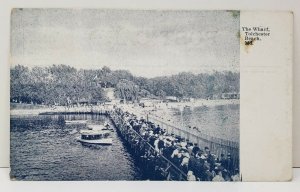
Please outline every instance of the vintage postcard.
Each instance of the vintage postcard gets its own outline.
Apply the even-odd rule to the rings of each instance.
[[[271,152],[264,157],[257,158],[256,155],[266,151],[264,146],[275,145],[267,141],[277,138],[276,146],[291,148],[291,121],[289,112],[291,91],[288,85],[290,78],[292,48],[292,41],[288,42],[292,33],[292,15],[287,12],[277,13],[283,20],[268,24],[270,15],[261,15],[261,24],[250,23],[256,12],[229,11],[179,10],[72,9],[44,9],[14,8],[11,13],[11,85],[10,104],[11,108],[10,129],[10,155],[11,171],[10,176],[12,180],[64,180],[189,181],[237,181],[266,180],[287,180],[291,178],[289,148],[286,157],[278,160],[279,177],[253,176],[265,170],[254,171],[262,168],[261,163],[271,160],[279,154]],[[274,110],[274,118],[283,123],[279,130],[272,126],[282,137],[270,134],[270,139],[261,139],[270,129],[269,118],[259,120],[261,112],[257,112],[257,101],[262,86],[268,85],[272,86],[272,77],[279,81],[276,95],[271,101],[284,100],[277,104],[286,116],[281,116],[274,107],[270,106],[267,110]],[[272,59],[285,62],[273,67],[267,66],[274,60],[263,59],[269,57],[268,46],[280,46]],[[249,82],[258,82],[256,88],[242,91],[242,86],[250,88]],[[277,30],[279,23],[285,23],[283,31]],[[262,76],[269,84],[260,81]],[[259,143],[263,149],[255,149]],[[258,163],[259,158],[268,159]],[[273,125],[279,125],[275,119]],[[259,128],[266,126],[264,131]]]

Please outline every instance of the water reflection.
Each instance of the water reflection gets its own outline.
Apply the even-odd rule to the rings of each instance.
[[[11,117],[11,176],[19,180],[142,180],[141,171],[135,165],[133,157],[129,154],[116,132],[112,132],[113,141],[113,145],[109,146],[81,145],[75,138],[79,135],[78,131],[87,127],[83,124],[59,124],[60,116],[28,116],[26,117]],[[67,120],[75,120],[85,119],[92,123],[103,123],[110,120],[105,117],[97,115],[65,115],[63,118]]]

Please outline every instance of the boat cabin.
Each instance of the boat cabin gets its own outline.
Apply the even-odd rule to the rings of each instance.
[[[106,131],[97,131],[85,130],[87,131],[82,131],[81,134],[81,139],[86,140],[97,140],[105,138],[108,138],[110,135],[110,133]]]

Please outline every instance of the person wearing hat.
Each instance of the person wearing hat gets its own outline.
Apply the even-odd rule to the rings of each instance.
[[[196,181],[196,178],[194,174],[193,175],[193,171],[189,170],[187,174],[187,181]]]
[[[227,159],[223,153],[221,155],[220,161],[221,165],[225,168],[227,168]]]
[[[189,158],[191,159],[190,164],[191,162],[191,169],[189,170],[192,170],[194,172],[195,176],[201,180],[203,180],[204,176],[204,172],[205,172],[204,168],[205,156],[199,151],[195,156],[195,158]]]
[[[234,169],[234,163],[230,153],[228,153],[227,156],[227,165],[226,169],[231,173],[233,173]]]
[[[164,151],[162,151],[164,156],[168,159],[170,160],[171,158],[171,156],[174,150],[175,150],[170,142],[165,142],[166,146],[163,150]]]
[[[178,167],[180,167],[181,163],[182,163],[183,157],[182,153],[179,152],[178,154],[174,156],[173,160],[174,164]]]
[[[188,170],[194,171],[192,172],[195,173],[196,169],[196,162],[197,160],[195,156],[190,156],[188,164]]]
[[[171,156],[171,158],[173,158],[179,154],[181,149],[180,147],[180,143],[178,147],[178,145],[176,142],[175,146],[177,147],[173,152]]]
[[[222,171],[217,169],[216,171],[216,175],[212,180],[212,181],[217,182],[224,182],[225,181],[222,175]]]
[[[149,144],[153,147],[154,147],[154,143],[156,139],[155,136],[151,135],[149,139]]]
[[[212,167],[216,166],[214,165],[215,163],[215,159],[213,155],[211,153],[208,147],[205,147],[205,151],[204,152],[207,158],[207,162],[209,163],[211,167]]]
[[[187,146],[187,149],[190,155],[191,156],[193,152],[192,153],[193,148],[193,144],[190,142],[188,142],[186,148]]]
[[[181,147],[186,149],[187,143],[188,142],[182,141],[180,143]]]
[[[159,138],[158,144],[158,148],[161,154],[162,151],[165,147],[165,141],[164,143],[163,138],[161,135]]]
[[[228,170],[224,169],[224,172],[223,170],[222,175],[225,181],[231,181],[230,172],[229,174]]]
[[[182,155],[183,153],[183,158],[181,164],[182,170],[187,173],[188,171],[188,165],[190,157],[189,153],[187,152],[183,152]]]
[[[160,126],[158,124],[157,126],[154,130],[154,134],[159,134],[161,130]]]
[[[141,135],[145,135],[147,127],[148,126],[144,123],[142,123],[140,130],[139,130]]]
[[[159,153],[159,146],[158,148],[159,139],[157,135],[157,133],[155,136],[154,147],[157,153],[158,151]]]
[[[210,150],[209,149],[207,146],[204,148],[204,153],[208,154]]]
[[[234,171],[234,175],[231,177],[232,181],[240,181],[239,169],[237,167]]]
[[[196,155],[200,150],[200,148],[196,145],[198,144],[195,144],[192,150],[193,154]]]
[[[221,158],[220,162],[222,166],[226,169],[230,171],[232,171],[233,163],[232,159],[231,158],[231,154],[229,153],[228,152],[227,159],[224,154],[221,154]]]

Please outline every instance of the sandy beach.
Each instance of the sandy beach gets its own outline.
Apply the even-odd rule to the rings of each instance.
[[[147,115],[151,115],[155,117],[159,118],[162,120],[166,120],[170,122],[172,122],[172,114],[170,113],[171,109],[178,109],[181,111],[186,107],[187,107],[193,110],[193,108],[198,107],[209,107],[225,105],[232,105],[239,104],[241,100],[237,99],[225,100],[211,100],[199,99],[192,102],[180,102],[160,103],[156,103],[152,106],[143,108],[137,105],[131,104],[124,104],[120,105],[122,109],[131,113],[137,113],[135,114],[141,117],[145,117]]]

